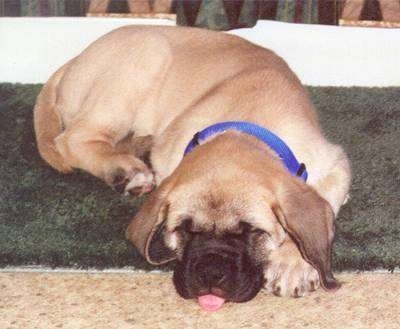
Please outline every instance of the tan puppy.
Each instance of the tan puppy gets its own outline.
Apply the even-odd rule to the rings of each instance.
[[[40,154],[52,166],[62,172],[68,172],[75,168],[86,170],[121,192],[137,194],[149,192],[154,184],[158,186],[145,203],[127,230],[127,235],[151,263],[158,264],[177,258],[174,280],[177,291],[185,298],[200,297],[208,294],[236,302],[248,300],[255,296],[263,284],[276,295],[301,296],[321,285],[328,290],[338,286],[331,272],[331,246],[334,233],[334,218],[347,196],[350,180],[350,171],[347,157],[339,146],[329,143],[322,134],[306,91],[284,61],[272,52],[232,35],[191,28],[130,26],[118,29],[102,37],[57,71],[49,80],[39,95],[35,109],[35,127]],[[300,162],[305,163],[308,173],[307,184],[288,171],[272,149],[255,137],[233,130],[213,136],[183,158],[183,151],[195,133],[213,124],[227,121],[246,121],[268,128],[286,142]],[[151,170],[139,157],[151,149]]]

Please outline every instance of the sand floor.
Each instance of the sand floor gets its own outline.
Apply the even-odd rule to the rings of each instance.
[[[344,286],[333,294],[319,290],[306,297],[297,299],[272,296],[263,291],[252,301],[241,304],[226,304],[216,313],[209,313],[200,309],[196,302],[178,297],[173,288],[170,274],[148,274],[126,273],[121,274],[99,273],[49,273],[1,272],[0,277],[0,329],[19,328],[152,328],[205,328],[209,329],[216,328],[352,328],[400,328],[400,274],[359,273],[337,275]]]

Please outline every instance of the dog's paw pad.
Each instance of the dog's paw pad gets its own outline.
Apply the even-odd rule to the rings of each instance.
[[[143,172],[139,172],[133,176],[126,185],[124,190],[124,194],[127,195],[129,194],[135,196],[140,196],[144,194],[148,193],[152,191],[154,187],[154,177],[152,173],[149,172],[145,173]]]
[[[112,188],[115,190],[119,193],[123,193],[129,181],[129,179],[123,169],[118,169],[114,174],[111,183]]]

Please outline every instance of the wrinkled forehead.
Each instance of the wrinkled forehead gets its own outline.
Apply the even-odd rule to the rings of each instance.
[[[187,219],[193,219],[194,230],[203,231],[215,231],[216,234],[237,230],[240,222],[246,222],[258,228],[266,230],[272,229],[273,221],[275,218],[271,208],[274,202],[274,198],[271,192],[265,190],[255,186],[251,190],[241,189],[239,183],[236,188],[232,189],[227,186],[219,186],[219,188],[197,189],[183,193],[175,193],[171,196],[167,227],[172,230],[181,224]]]

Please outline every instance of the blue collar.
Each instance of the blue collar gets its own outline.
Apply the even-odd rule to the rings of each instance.
[[[283,140],[269,130],[253,123],[241,121],[233,121],[229,122],[225,122],[214,124],[195,134],[187,146],[184,152],[184,156],[191,151],[198,145],[202,143],[215,134],[224,132],[228,130],[236,130],[253,136],[262,141],[275,151],[286,167],[292,174],[297,176],[306,181],[308,176],[305,165],[303,163],[299,163],[291,150]]]

